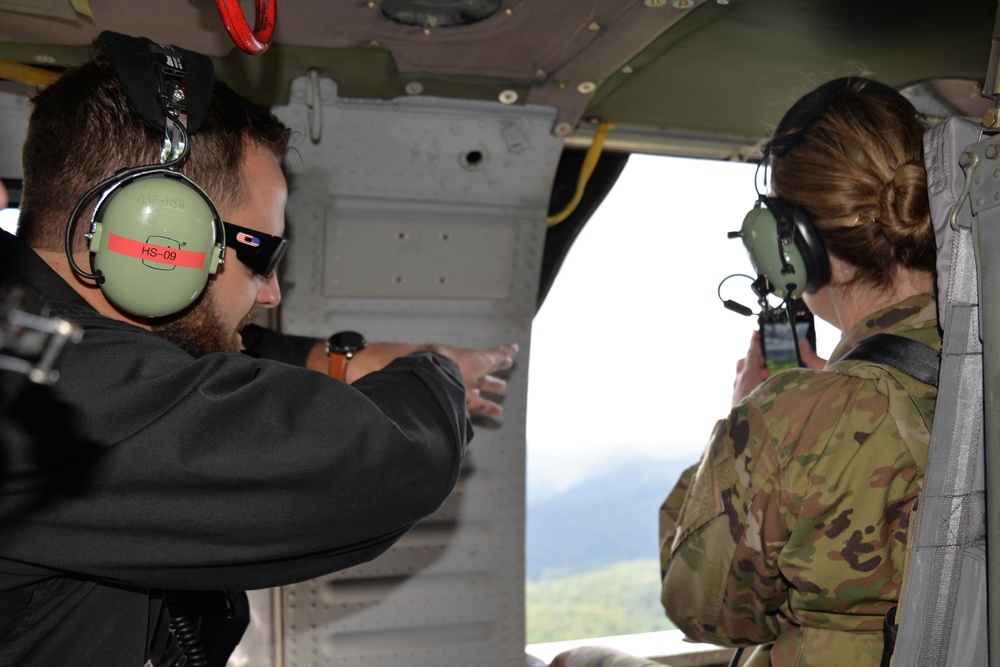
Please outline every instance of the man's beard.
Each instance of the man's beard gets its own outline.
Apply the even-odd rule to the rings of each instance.
[[[236,334],[249,324],[256,320],[258,309],[256,304],[240,323],[238,329],[234,331],[227,327],[218,313],[214,292],[210,286],[191,309],[169,321],[152,325],[152,331],[195,357],[199,357],[213,353],[237,353],[241,352],[239,339]]]

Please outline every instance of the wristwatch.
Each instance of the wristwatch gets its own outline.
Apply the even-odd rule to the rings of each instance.
[[[359,351],[365,349],[367,342],[360,333],[352,331],[342,331],[334,334],[327,339],[326,350],[329,357],[329,375],[341,381],[346,381],[346,372],[348,361]]]

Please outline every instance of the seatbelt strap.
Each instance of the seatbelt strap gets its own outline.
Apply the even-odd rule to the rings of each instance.
[[[980,131],[978,125],[962,119],[948,119],[930,131],[925,140],[932,217],[939,243],[939,275],[948,278],[946,292],[939,291],[939,306],[943,305],[943,337],[941,374],[925,474],[914,525],[897,617],[899,625],[892,665],[910,667],[961,667],[986,664],[986,573],[983,444],[983,357],[980,337],[979,280],[970,200],[992,201],[992,197],[973,192],[971,173],[962,174],[957,165],[973,163],[965,154],[973,149],[985,163],[985,145],[972,144]],[[947,270],[942,271],[941,260],[951,250]],[[984,188],[994,181],[983,177]]]
[[[941,369],[941,353],[928,345],[905,337],[891,334],[879,333],[864,339],[837,361],[864,361],[895,369],[920,382],[937,388]],[[897,616],[898,606],[893,606],[887,613],[883,623],[883,653],[880,667],[890,667],[898,632]],[[901,578],[904,588],[907,580],[909,561],[907,556]],[[923,417],[929,424],[931,415],[920,410]]]
[[[862,360],[894,368],[925,384],[937,387],[941,360],[940,352],[927,345],[911,339],[896,335],[883,333],[874,335],[863,340],[839,360]]]

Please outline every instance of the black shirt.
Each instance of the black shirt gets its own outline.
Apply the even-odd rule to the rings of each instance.
[[[349,386],[310,370],[240,354],[211,354],[197,359],[142,328],[99,315],[31,250],[9,234],[0,233],[0,257],[22,288],[51,304],[52,314],[82,325],[85,336],[62,364],[59,383],[41,388],[6,370],[0,376],[0,665],[144,665],[161,590],[244,591],[306,580],[375,558],[444,501],[456,482],[471,429],[465,410],[465,391],[457,365],[441,356],[425,352],[405,357]]]

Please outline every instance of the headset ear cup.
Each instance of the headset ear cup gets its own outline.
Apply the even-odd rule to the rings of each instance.
[[[757,206],[747,213],[742,223],[740,236],[753,266],[758,275],[764,276],[773,291],[782,297],[785,283],[783,279],[783,264],[778,252],[778,224],[772,211],[758,202]]]
[[[806,273],[807,279],[804,292],[813,293],[828,283],[830,279],[830,273],[829,256],[822,239],[803,208],[795,205],[792,215],[792,219],[794,226],[794,241],[802,258]]]
[[[745,216],[741,231],[741,237],[755,270],[766,278],[774,294],[781,298],[799,298],[803,293],[815,291],[828,280],[829,272],[827,255],[821,240],[802,209],[788,205],[774,198],[762,197],[754,208]]]
[[[151,318],[172,315],[190,306],[204,290],[209,275],[215,272],[221,260],[224,237],[220,218],[214,205],[201,188],[180,173],[163,169],[151,169],[129,176],[105,191],[96,207],[91,226],[93,234],[90,246],[94,274],[101,276],[99,287],[116,306],[134,315]]]

